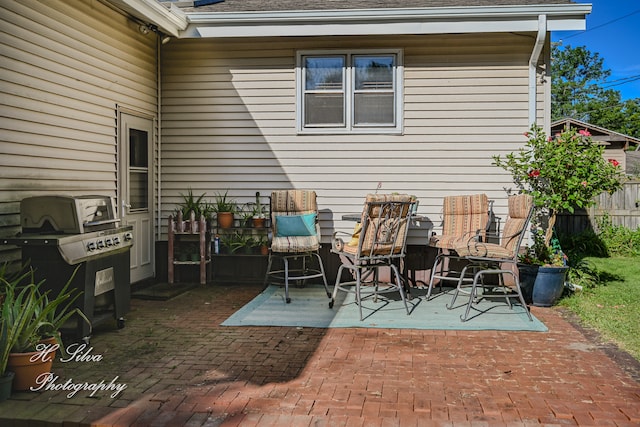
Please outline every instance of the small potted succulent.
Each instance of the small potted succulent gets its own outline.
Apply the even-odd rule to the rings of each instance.
[[[255,204],[253,205],[252,218],[252,223],[253,227],[257,228],[261,228],[265,227],[266,215],[266,211],[265,207],[261,204],[260,197],[260,193],[256,192],[255,200]]]

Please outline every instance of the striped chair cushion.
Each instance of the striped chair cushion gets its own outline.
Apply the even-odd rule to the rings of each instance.
[[[460,236],[452,235],[434,235],[430,237],[429,245],[439,248],[445,248],[450,249],[462,245],[466,243],[468,239]]]
[[[272,252],[285,253],[300,253],[304,252],[315,251],[320,248],[320,229],[318,224],[316,224],[316,235],[310,236],[296,236],[278,237],[276,217],[306,214],[311,213],[317,213],[317,204],[315,191],[311,190],[295,190],[294,189],[273,191],[271,195],[272,224],[273,236],[271,248]]]
[[[532,208],[533,200],[530,195],[520,194],[521,195],[510,196],[508,200],[508,217],[504,227],[500,245],[480,242],[469,242],[458,246],[454,248],[455,252],[461,256],[469,256],[506,259],[512,260],[516,258],[520,243],[528,221],[530,212]]]
[[[281,213],[297,214],[312,213],[317,211],[316,193],[312,190],[279,190],[272,192],[271,201],[272,212]]]
[[[500,258],[498,259],[511,259],[513,255],[511,251],[497,244],[478,242],[468,242],[470,243],[460,246],[459,246],[454,249],[457,254],[462,257],[472,256],[473,257]]]
[[[451,249],[467,241],[470,238],[475,236],[478,231],[483,241],[486,236],[486,230],[488,222],[488,199],[487,194],[482,194],[451,196],[445,197],[443,203],[443,226],[442,233],[431,237],[429,241],[429,245],[434,247]]]
[[[273,252],[282,253],[297,253],[315,251],[320,248],[319,236],[318,234],[314,236],[309,236],[295,237],[291,236],[287,237],[273,237],[271,248]]]

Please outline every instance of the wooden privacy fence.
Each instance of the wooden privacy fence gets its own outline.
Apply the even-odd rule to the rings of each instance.
[[[591,229],[595,230],[597,225],[596,219],[606,216],[610,218],[612,225],[619,225],[634,230],[640,228],[640,180],[632,180],[624,183],[623,188],[611,195],[604,193],[598,197],[594,206],[586,209],[576,210],[574,214],[564,213],[558,215],[556,225],[556,232],[563,234],[571,234],[578,233],[586,229]]]

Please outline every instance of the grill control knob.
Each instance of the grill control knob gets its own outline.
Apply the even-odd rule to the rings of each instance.
[[[89,242],[87,245],[87,247],[88,251],[92,251],[96,250],[96,246],[95,242]]]
[[[133,237],[132,233],[128,232],[124,234],[124,237],[125,241],[129,241],[133,239]]]
[[[106,246],[105,245],[103,240],[99,240],[98,239],[97,244],[98,249],[102,249]]]
[[[119,236],[114,236],[113,239],[113,244],[115,245],[119,245],[121,243],[120,238]]]
[[[106,247],[110,247],[113,246],[113,242],[111,238],[107,238],[105,241]]]

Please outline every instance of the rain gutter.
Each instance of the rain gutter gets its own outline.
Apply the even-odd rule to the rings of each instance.
[[[529,124],[532,125],[536,122],[537,114],[537,65],[546,40],[547,32],[547,15],[540,15],[538,18],[538,27],[537,36],[529,62],[529,115]]]
[[[557,4],[551,5],[466,7],[373,9],[307,10],[257,12],[198,12],[190,9],[184,12],[190,26],[181,33],[181,37],[245,37],[280,36],[360,35],[462,33],[529,31],[538,31],[538,16],[547,15],[547,31],[564,31],[584,29],[586,16],[591,10],[591,4]]]

